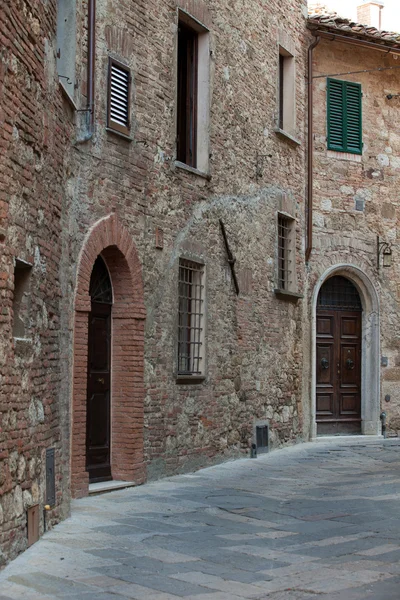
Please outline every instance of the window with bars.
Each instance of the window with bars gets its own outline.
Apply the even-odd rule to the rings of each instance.
[[[202,376],[204,371],[204,265],[185,259],[180,259],[179,264],[179,312],[178,335],[178,376]]]
[[[294,258],[294,242],[293,238],[294,226],[294,220],[282,215],[278,215],[278,289],[289,291],[293,291],[295,281],[294,274],[295,265]]]
[[[109,62],[108,89],[107,127],[129,136],[130,130],[130,116],[131,76],[130,69],[110,57]]]
[[[328,149],[335,151],[357,154],[362,154],[363,145],[362,140],[362,90],[360,84],[351,82],[337,80],[328,78],[327,83],[327,118],[328,140]]]

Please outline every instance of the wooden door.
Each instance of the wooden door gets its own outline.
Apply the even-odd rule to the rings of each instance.
[[[319,308],[317,314],[317,363],[316,367],[317,379],[316,402],[317,434],[360,433],[361,427],[361,311],[331,310],[326,310]]]
[[[92,303],[92,308],[89,318],[88,386],[87,407],[87,466],[90,481],[97,481],[111,478],[110,455],[110,333],[111,305]]]
[[[103,481],[111,479],[110,433],[111,403],[111,379],[110,375],[111,361],[111,326],[112,292],[111,283],[107,268],[100,255],[95,262],[90,282],[91,310],[89,317],[88,347],[87,415],[86,448],[86,468],[89,473],[89,482]]]

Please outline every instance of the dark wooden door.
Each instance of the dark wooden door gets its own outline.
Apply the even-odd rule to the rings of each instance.
[[[317,363],[316,367],[317,379],[316,402],[317,434],[360,433],[361,427],[361,311],[329,310],[317,309]]]
[[[110,349],[111,327],[111,304],[92,302],[91,311],[89,317],[88,374],[87,397],[87,454],[86,466],[89,473],[89,480],[93,482],[111,479],[110,452]]]

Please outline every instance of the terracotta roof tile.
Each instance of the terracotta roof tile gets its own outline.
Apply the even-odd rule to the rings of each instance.
[[[317,10],[309,15],[308,20],[308,26],[310,30],[320,29],[335,32],[353,37],[374,41],[378,40],[383,44],[394,47],[400,47],[400,33],[379,30],[374,27],[355,22],[350,19],[342,17],[336,13],[328,13],[321,9]]]

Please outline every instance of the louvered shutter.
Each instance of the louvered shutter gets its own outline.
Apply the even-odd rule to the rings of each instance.
[[[130,126],[130,85],[131,81],[130,70],[126,67],[110,58],[109,67],[108,112],[107,125],[110,128],[125,134],[129,134]]]
[[[346,82],[345,88],[346,94],[346,146],[347,152],[361,154],[362,152],[362,121],[361,84]]]
[[[328,149],[356,154],[362,154],[362,122],[361,85],[357,83],[328,79],[327,92],[327,111],[328,133]]]

